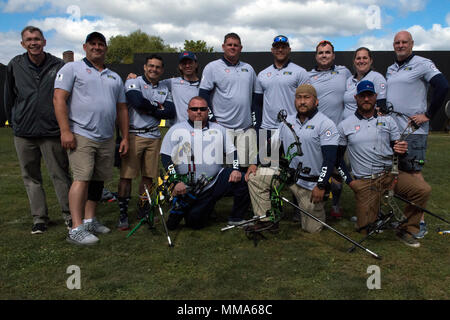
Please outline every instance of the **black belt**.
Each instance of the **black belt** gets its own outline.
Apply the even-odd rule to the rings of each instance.
[[[129,129],[129,133],[137,133],[139,134],[146,133],[158,130],[158,126],[153,126],[155,127],[145,128],[138,128],[130,127]]]
[[[317,182],[317,181],[319,178],[319,176],[315,176],[307,177],[299,175],[298,178],[302,180],[304,180],[310,182]]]

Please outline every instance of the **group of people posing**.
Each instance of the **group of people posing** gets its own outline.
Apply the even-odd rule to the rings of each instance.
[[[322,221],[326,219],[324,197],[329,189],[332,194],[331,217],[340,218],[344,215],[339,202],[343,183],[348,184],[355,194],[357,231],[364,233],[377,218],[382,194],[389,189],[424,208],[431,192],[421,173],[425,157],[429,122],[442,105],[448,90],[448,81],[430,60],[413,54],[413,38],[407,30],[396,33],[393,43],[395,60],[384,76],[372,69],[373,58],[369,48],[358,48],[354,55],[354,73],[344,66],[336,65],[333,44],[322,40],[316,47],[316,67],[309,72],[289,59],[291,50],[287,36],[276,36],[272,43],[273,64],[257,74],[250,64],[240,60],[241,38],[235,33],[226,34],[223,45],[223,57],[207,64],[199,78],[196,53],[186,51],[179,54],[179,77],[162,80],[164,61],[158,54],[152,54],[146,60],[142,76],[130,74],[124,84],[119,75],[104,65],[108,42],[100,32],[89,33],[83,46],[86,56],[80,61],[66,63],[44,51],[46,41],[41,30],[28,25],[22,32],[22,45],[27,52],[12,59],[8,65],[5,88],[6,114],[14,132],[14,140],[33,217],[32,234],[46,232],[49,218],[40,169],[41,157],[45,161],[68,228],[68,242],[87,246],[99,242],[97,235],[111,231],[96,218],[95,212],[106,181],[112,178],[115,148],[121,159],[117,201],[119,208],[117,229],[129,230],[128,209],[132,193],[132,180],[139,178],[137,218],[148,215],[149,203],[143,187],[158,183],[160,161],[175,183],[171,195],[181,202],[175,203],[167,219],[167,228],[176,229],[183,220],[187,227],[199,229],[207,224],[218,200],[225,196],[233,196],[233,206],[227,222],[231,225],[243,225],[251,203],[255,216],[265,216],[271,209],[272,177],[282,169],[279,159],[299,147],[287,165],[296,171],[296,181],[289,187],[298,205]],[[406,205],[404,212],[407,220],[397,228],[397,237],[408,246],[417,247],[427,231],[422,212],[416,206]],[[247,226],[248,230],[276,230],[277,222],[268,215]],[[301,227],[308,232],[319,232],[322,226],[319,222],[300,214]],[[159,124],[163,118],[172,125],[162,139]],[[429,84],[433,87],[431,103],[426,103]],[[120,142],[116,147],[115,128],[120,128]]]

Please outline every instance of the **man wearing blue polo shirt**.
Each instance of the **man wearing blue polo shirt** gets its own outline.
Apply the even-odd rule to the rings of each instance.
[[[439,71],[431,60],[412,54],[414,42],[410,33],[406,31],[400,31],[395,36],[393,44],[396,57],[395,63],[388,67],[386,75],[387,85],[387,102],[392,104],[394,110],[403,114],[406,116],[394,114],[393,116],[396,121],[401,132],[405,130],[411,120],[421,127],[407,137],[409,148],[406,156],[400,160],[399,167],[400,169],[409,173],[419,180],[425,181],[421,172],[425,157],[429,127],[429,122],[442,106],[447,93],[449,86],[447,81],[443,74]],[[427,232],[425,223],[422,216],[422,222],[420,227],[420,231],[416,235],[417,238],[423,238]],[[427,93],[430,84],[434,88],[430,104],[427,108]]]
[[[235,33],[230,33],[225,36],[222,48],[224,52],[224,56],[220,59],[211,62],[206,65],[203,71],[200,87],[199,95],[207,101],[211,112],[216,121],[227,129],[235,130],[234,134],[238,151],[239,159],[241,166],[248,167],[250,163],[256,163],[257,149],[256,134],[253,130],[249,130],[252,126],[252,109],[253,93],[263,93],[256,91],[256,74],[251,65],[239,60],[242,49],[241,38]],[[250,140],[247,148],[246,144],[246,139]]]
[[[365,80],[359,83],[355,97],[357,104],[357,111],[351,116],[342,121],[337,127],[340,135],[339,146],[339,158],[346,182],[355,193],[356,202],[357,230],[366,233],[369,225],[376,221],[379,211],[381,198],[385,191],[393,187],[394,192],[424,208],[431,190],[427,183],[414,178],[407,173],[400,170],[397,183],[395,183],[394,174],[391,172],[394,152],[403,156],[408,148],[408,142],[399,140],[401,136],[396,123],[389,115],[385,116],[378,115],[375,109],[377,96],[373,82]],[[418,232],[421,212],[418,208],[407,204],[404,211],[404,216],[409,219],[398,227],[397,237],[405,244],[412,247],[419,247],[420,244],[412,235]],[[346,147],[347,148],[354,179],[349,173],[344,163],[341,159]]]
[[[323,39],[316,47],[316,67],[309,72],[310,78],[310,82],[316,89],[320,103],[318,109],[329,118],[337,125],[340,123],[344,109],[344,94],[346,90],[346,80],[353,75],[345,66],[335,65],[335,56],[334,47],[331,42]],[[340,197],[342,190],[342,184],[337,181],[333,181],[331,188],[333,199],[332,207],[330,213],[331,217],[341,218],[343,215],[342,209],[339,205]]]
[[[96,206],[102,195],[104,181],[112,177],[115,143],[114,138],[115,126],[117,118],[122,135],[119,152],[123,157],[128,151],[128,131],[129,121],[123,82],[118,74],[106,68],[104,64],[107,48],[106,39],[101,33],[93,32],[88,35],[83,46],[86,56],[83,60],[66,64],[57,74],[55,82],[54,101],[55,113],[61,132],[61,144],[67,151],[74,181],[69,192],[69,203],[73,224],[67,238],[68,242],[80,245],[95,244],[99,239],[93,234],[106,233],[111,230],[103,225],[95,218]]]

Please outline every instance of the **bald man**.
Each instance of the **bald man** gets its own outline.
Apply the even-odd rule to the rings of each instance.
[[[399,169],[409,173],[421,181],[425,187],[429,187],[425,181],[421,172],[423,166],[425,162],[425,156],[427,145],[427,138],[429,130],[429,121],[434,117],[441,107],[447,94],[449,86],[445,77],[437,68],[431,60],[413,54],[414,41],[411,35],[408,31],[400,31],[394,36],[393,46],[396,57],[395,63],[388,67],[386,75],[387,85],[387,102],[391,103],[395,111],[405,114],[403,115],[393,115],[401,132],[409,133],[408,124],[411,118],[419,127],[417,130],[407,137],[408,145],[407,155],[399,160]],[[417,238],[423,238],[426,233],[426,224],[422,220],[420,230],[416,235]],[[431,102],[427,108],[427,97],[429,84],[433,89]]]

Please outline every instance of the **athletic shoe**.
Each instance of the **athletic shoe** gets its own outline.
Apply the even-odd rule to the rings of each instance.
[[[120,214],[119,218],[118,229],[124,231],[129,229],[129,225],[128,218],[127,214]]]
[[[334,218],[339,219],[343,217],[343,209],[341,208],[339,208],[339,211],[337,211],[332,207],[330,211],[330,216]]]
[[[168,229],[170,230],[174,230],[177,228],[184,216],[184,214],[172,213],[170,213],[167,220],[166,224]]]
[[[93,218],[91,222],[87,222],[83,223],[85,230],[91,233],[98,234],[102,234],[109,233],[111,230],[102,224],[95,218]]]
[[[78,245],[91,245],[97,243],[99,240],[96,236],[85,230],[84,226],[82,225],[75,229],[71,229],[68,234],[68,236],[65,240],[71,243]]]
[[[418,233],[414,234],[413,235],[414,238],[418,239],[422,239],[428,233],[427,228],[427,226],[425,222],[420,222],[420,229]]]
[[[268,231],[275,232],[279,230],[279,224],[271,221],[257,221],[256,223],[250,226],[246,226],[244,230],[247,232],[255,232]]]
[[[400,232],[396,234],[400,241],[411,247],[417,248],[420,247],[420,244],[413,236],[406,232]]]
[[[48,230],[46,224],[42,223],[36,223],[38,224],[34,224],[32,228],[31,234],[41,234]]]
[[[250,222],[246,223],[248,221],[246,220],[243,219],[239,220],[229,220],[227,224],[229,225],[227,226],[238,226],[240,228],[246,227],[254,225],[254,222]]]

